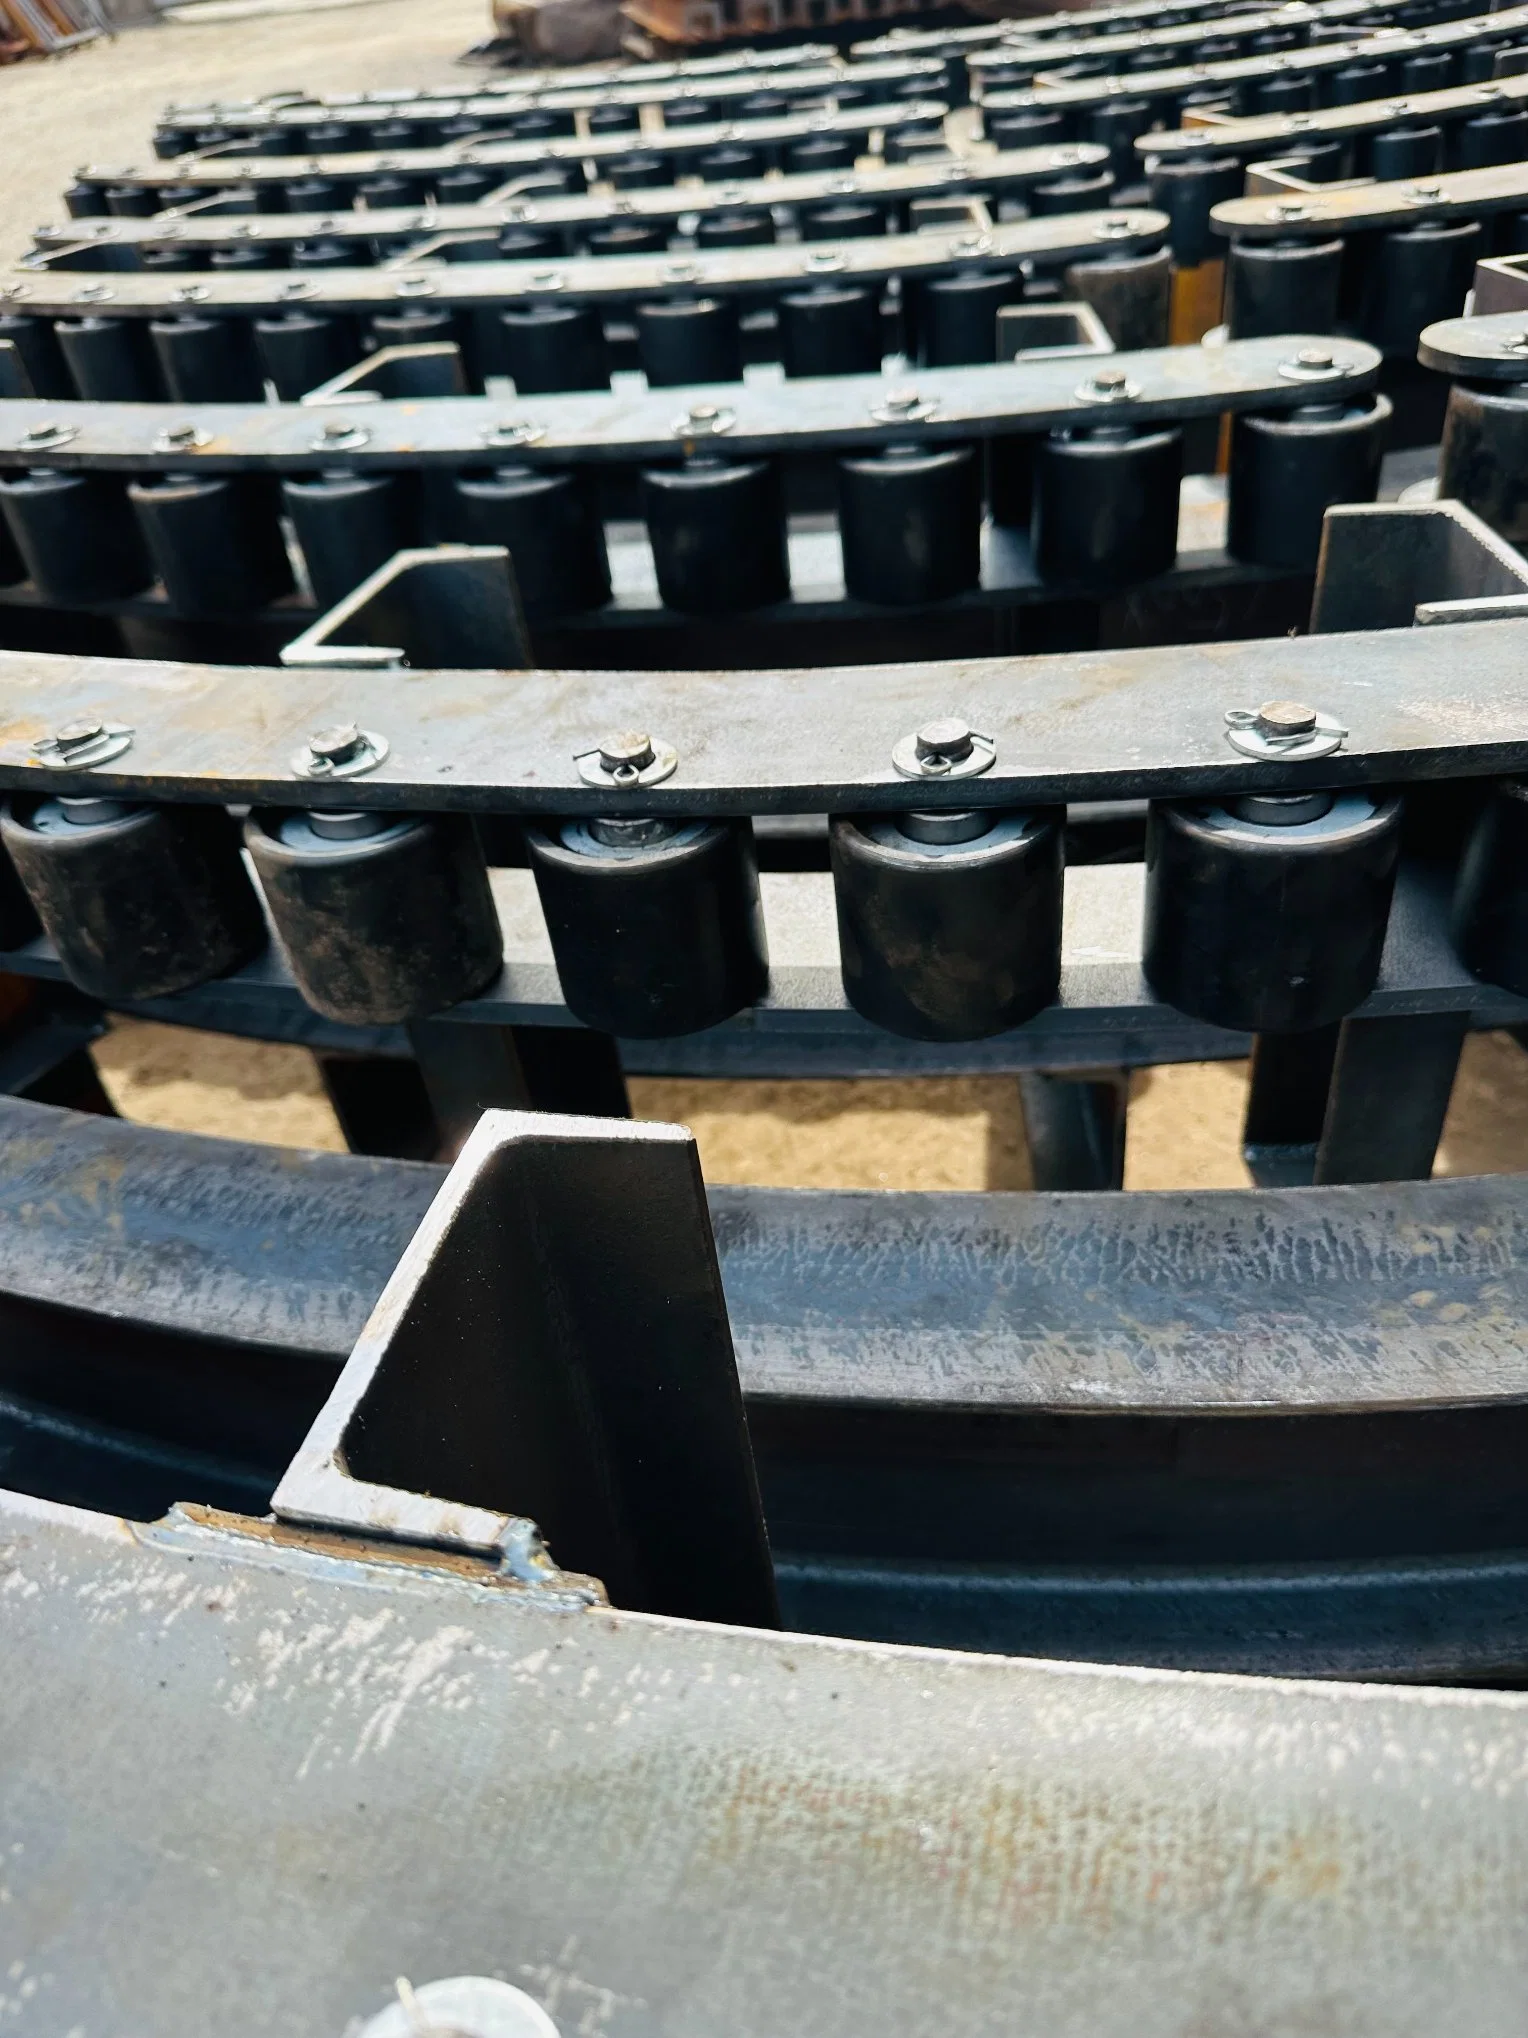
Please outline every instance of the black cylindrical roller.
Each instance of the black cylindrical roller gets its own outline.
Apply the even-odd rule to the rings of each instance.
[[[1453,939],[1462,961],[1476,976],[1522,995],[1528,994],[1528,781],[1506,778],[1492,786],[1468,838],[1458,872],[1453,905]]]
[[[114,1002],[167,996],[224,974],[258,952],[266,943],[265,922],[240,856],[238,827],[221,807],[150,807],[103,798],[13,798],[0,815],[0,837],[72,984],[92,997]]]
[[[610,104],[592,106],[587,115],[587,127],[590,135],[595,136],[621,132],[634,132],[640,129],[640,109],[636,105]]]
[[[322,610],[332,607],[396,554],[417,541],[413,500],[405,476],[327,472],[317,475],[284,477],[281,486],[284,507],[294,526],[316,602]]]
[[[674,181],[669,157],[646,151],[633,152],[608,159],[605,165],[605,177],[616,190],[668,187]]]
[[[1399,67],[1398,88],[1402,93],[1413,94],[1449,88],[1453,83],[1457,66],[1454,54],[1448,50],[1420,51],[1404,58]]]
[[[1135,181],[1137,158],[1133,144],[1137,136],[1147,133],[1152,125],[1153,105],[1146,97],[1122,94],[1093,109],[1086,117],[1086,140],[1109,149],[1110,166],[1117,180]]]
[[[1068,264],[1063,271],[1063,296],[1081,299],[1093,308],[1114,343],[1122,352],[1168,345],[1171,319],[1173,252],[1164,247],[1153,250],[1110,254]]]
[[[308,126],[305,137],[305,146],[308,153],[316,156],[360,152],[367,148],[368,138],[363,130],[335,120],[323,120]]]
[[[508,549],[526,616],[531,622],[602,607],[610,598],[609,568],[593,475],[587,469],[564,471],[509,463],[456,476],[448,491],[435,497],[443,536],[474,545],[502,545]]]
[[[1349,175],[1351,166],[1351,144],[1344,138],[1333,138],[1323,141],[1310,141],[1291,146],[1287,159],[1294,170],[1306,181],[1317,183],[1338,181]]]
[[[691,1033],[720,1023],[758,1000],[767,986],[767,955],[751,826],[746,820],[677,822],[610,817],[527,828],[526,842],[566,1002],[575,1017],[597,1030],[627,1038],[658,1038]]]
[[[77,320],[57,322],[56,333],[66,363],[82,399],[103,402],[163,402],[165,392],[146,325],[140,320],[87,317]]]
[[[374,314],[370,320],[370,331],[378,349],[421,345],[452,344],[461,346],[462,323],[455,308],[408,305],[398,309]]]
[[[1312,242],[1232,242],[1227,275],[1229,334],[1234,339],[1271,337],[1286,333],[1320,333],[1335,330],[1343,249],[1341,240]]]
[[[1055,999],[1061,970],[1062,816],[1059,811],[940,810],[891,816],[834,816],[829,831],[843,980],[849,1003],[868,1021],[904,1038],[950,1041],[982,1039],[1021,1025]]]
[[[1154,803],[1148,816],[1144,970],[1157,996],[1196,1019],[1239,1031],[1284,1033],[1310,1030],[1337,1022],[1369,997],[1377,978],[1399,851],[1401,810],[1397,800],[1362,792],[1252,795],[1227,803]]]
[[[760,90],[747,95],[737,106],[737,117],[744,121],[771,120],[785,117],[793,110],[791,102],[784,93],[768,90]]]
[[[662,599],[671,610],[697,614],[748,610],[786,599],[789,589],[784,506],[779,473],[773,461],[730,462],[717,458],[695,458],[678,468],[648,469],[642,475],[644,508]]]
[[[191,250],[168,247],[156,247],[146,246],[141,249],[140,265],[144,272],[154,275],[176,272],[188,272],[196,266]]]
[[[120,217],[147,217],[155,215],[161,208],[160,193],[151,187],[142,186],[112,185],[107,187],[105,193],[107,210],[110,215]]]
[[[1182,433],[1175,427],[1139,431],[1123,423],[1053,432],[1036,444],[1033,476],[1032,543],[1037,570],[1046,581],[1110,588],[1168,572],[1175,558],[1183,458]]]
[[[1426,176],[1440,169],[1442,154],[1442,131],[1437,125],[1420,125],[1411,127],[1388,129],[1374,136],[1367,146],[1368,173],[1381,182]]]
[[[1382,97],[1386,90],[1390,67],[1385,62],[1362,58],[1343,65],[1325,75],[1323,103],[1333,106],[1344,106]]]
[[[187,153],[196,145],[192,130],[163,123],[155,129],[152,140],[154,154],[158,160],[172,160]]]
[[[8,523],[0,512],[0,587],[14,586],[24,581],[29,577],[25,563],[13,540]],[[3,511],[3,498],[0,498],[0,511]]]
[[[360,361],[362,352],[359,331],[353,318],[346,314],[294,311],[254,321],[253,331],[262,374],[271,381],[281,402],[294,402]]]
[[[636,322],[639,358],[650,385],[655,387],[742,380],[741,336],[736,302],[729,298],[687,298],[645,303],[636,308]]]
[[[434,193],[440,205],[476,205],[504,181],[503,171],[494,171],[468,164],[462,164],[438,173],[433,180]]]
[[[739,182],[762,177],[768,167],[762,150],[736,143],[726,143],[700,153],[694,161],[694,170],[704,182]]]
[[[1211,231],[1210,208],[1241,195],[1246,174],[1235,157],[1204,155],[1158,158],[1149,177],[1149,203],[1166,214],[1171,222],[1169,237],[1175,267],[1190,268],[1224,256],[1226,242]]]
[[[1030,187],[1026,195],[1028,210],[1034,218],[1107,208],[1114,185],[1114,175],[1109,167],[1101,167],[1095,171],[1083,170],[1066,172]]]
[[[497,324],[496,353],[499,370],[513,378],[518,393],[528,395],[605,388],[610,386],[610,359],[602,319],[597,305],[558,303],[532,303],[482,315]],[[484,372],[495,372],[493,363],[485,358]]]
[[[484,121],[475,115],[463,113],[455,116],[441,123],[437,131],[437,138],[440,144],[445,145],[472,141],[484,132]]]
[[[291,267],[301,270],[369,266],[373,258],[372,243],[365,241],[321,238],[293,243],[291,251]]]
[[[252,322],[243,318],[187,315],[151,322],[150,333],[170,400],[183,403],[259,403],[264,401],[264,374],[254,342]]]
[[[1260,114],[1291,114],[1310,110],[1315,106],[1316,92],[1315,73],[1283,73],[1271,77],[1247,81],[1251,84],[1249,112]]]
[[[1236,416],[1231,429],[1227,549],[1237,558],[1261,565],[1314,572],[1319,554],[1322,523],[1327,506],[1342,502],[1374,501],[1392,406],[1383,394],[1308,404],[1286,412]]]
[[[796,377],[877,372],[882,363],[883,343],[880,308],[875,291],[862,285],[826,283],[784,294],[777,307],[780,353],[786,376]]]
[[[1528,112],[1514,106],[1504,106],[1498,110],[1490,110],[1462,122],[1455,122],[1450,129],[1451,168],[1462,170],[1481,168],[1521,161],[1528,153]]]
[[[240,614],[264,606],[291,591],[294,582],[277,515],[278,496],[262,477],[243,475],[208,477],[170,474],[159,480],[131,483],[128,491],[149,551],[172,608],[184,615]]]
[[[1507,46],[1505,37],[1481,37],[1458,54],[1459,82],[1463,85],[1475,85],[1485,83],[1493,77],[1497,53]]]
[[[1031,110],[984,113],[982,123],[985,138],[1004,151],[1063,144],[1067,138],[1067,121],[1062,112],[1037,107]]]
[[[677,127],[711,124],[721,117],[714,102],[696,97],[678,97],[665,102],[663,109],[663,122],[666,127]]]
[[[275,246],[255,246],[244,242],[238,245],[213,250],[208,265],[212,272],[220,274],[237,274],[260,270],[268,270],[282,265]]]
[[[368,145],[371,150],[381,153],[388,153],[430,146],[433,140],[433,131],[427,124],[423,131],[413,122],[397,117],[369,123]]]
[[[669,233],[667,225],[657,222],[630,220],[619,220],[590,228],[585,237],[586,251],[592,255],[631,255],[664,252],[668,247]]]
[[[1528,542],[1528,389],[1520,384],[1454,382],[1450,388],[1440,453],[1438,487],[1442,499],[1458,499],[1515,546]]]
[[[65,192],[66,210],[71,218],[93,218],[106,216],[109,211],[103,189],[97,185],[77,182],[68,186]]]
[[[777,240],[773,215],[765,208],[739,209],[702,215],[696,224],[695,239],[697,247],[709,249],[769,245]]]
[[[369,211],[380,211],[422,205],[427,194],[427,182],[424,178],[404,177],[394,173],[383,173],[360,181],[355,188],[356,198]]]
[[[917,292],[916,307],[919,358],[928,366],[948,366],[995,362],[997,356],[997,313],[1002,306],[1018,301],[1022,290],[1021,278],[1014,272],[1003,270],[965,270],[924,283]]]
[[[528,108],[514,115],[509,124],[509,133],[518,140],[538,139],[545,140],[570,136],[575,132],[575,114],[571,109],[544,107]]]
[[[980,571],[981,469],[976,451],[968,446],[892,446],[868,457],[839,459],[840,519],[845,587],[852,598],[891,606],[940,601],[977,585]]]
[[[78,394],[65,360],[53,325],[48,319],[0,310],[0,340],[13,344],[36,396],[52,400],[70,400]]]
[[[486,987],[502,966],[502,938],[479,839],[467,815],[423,817],[341,812],[307,813],[264,810],[251,814],[244,837],[299,990],[312,1007],[327,1018],[355,1025],[396,1024],[427,1017]]]
[[[877,237],[886,234],[887,224],[884,208],[870,201],[846,199],[806,210],[801,216],[800,229],[803,240],[814,241]]]
[[[285,182],[282,187],[286,211],[299,214],[332,212],[351,208],[352,203],[351,189],[338,179],[314,174],[310,174]]]
[[[803,174],[852,169],[856,160],[856,144],[852,137],[845,135],[818,134],[787,143],[783,152],[783,167],[787,174]]]
[[[545,226],[501,226],[497,240],[453,240],[440,251],[447,261],[548,261],[562,252],[562,237]]]
[[[0,510],[28,575],[45,599],[63,608],[115,599],[144,590],[156,575],[119,477],[110,474],[41,470],[0,478]]]
[[[883,144],[883,160],[889,164],[908,162],[923,156],[945,152],[948,146],[942,126],[935,122],[910,124],[887,133]]]
[[[1428,325],[1460,314],[1472,282],[1476,259],[1486,251],[1479,222],[1432,221],[1377,236],[1367,252],[1358,325],[1360,336],[1391,358],[1415,359],[1419,333]]]

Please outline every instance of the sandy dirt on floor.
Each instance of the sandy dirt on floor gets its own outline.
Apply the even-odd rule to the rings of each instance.
[[[685,1123],[695,1131],[707,1179],[717,1182],[834,1188],[1021,1189],[1031,1186],[1016,1080],[993,1078],[790,1082],[633,1079],[629,1088],[638,1118]],[[306,1051],[131,1021],[120,1023],[95,1051],[105,1088],[123,1115],[174,1129],[339,1151],[344,1145],[312,1058]],[[1245,1062],[1183,1065],[1139,1072],[1133,1080],[1127,1132],[1126,1187],[1146,1189],[1247,1186],[1238,1144],[1248,1076]],[[1436,1168],[1443,1174],[1502,1173],[1528,1168],[1528,1055],[1506,1034],[1476,1034],[1467,1041]]]

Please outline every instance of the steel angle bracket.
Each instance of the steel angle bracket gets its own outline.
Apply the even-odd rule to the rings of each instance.
[[[778,1625],[773,1573],[704,1189],[692,1135],[680,1127],[490,1110],[482,1116],[382,1293],[329,1398],[277,1488],[272,1503],[278,1520],[475,1553],[538,1575],[550,1565],[534,1522],[563,1559],[601,1579],[617,1605],[766,1627]]]

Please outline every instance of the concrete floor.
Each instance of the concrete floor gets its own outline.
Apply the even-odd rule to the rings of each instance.
[[[283,89],[360,89],[461,84],[467,90],[478,73],[452,64],[455,56],[490,33],[488,0],[367,0],[361,5],[324,6],[215,23],[166,21],[56,57],[0,67],[0,260],[27,252],[32,225],[64,216],[61,194],[83,162],[130,164],[148,158],[155,120],[167,101],[256,96]]]
[[[246,96],[295,87],[353,89],[472,81],[451,59],[488,31],[488,0],[376,0],[287,11],[234,20],[165,23],[63,57],[0,69],[0,260],[25,252],[33,223],[62,216],[61,194],[78,163],[144,159],[155,118],[167,100]],[[1023,1188],[1029,1179],[1015,1084],[1004,1080],[942,1081],[772,1084],[638,1081],[632,1091],[639,1116],[686,1121],[695,1128],[710,1179],[826,1187]],[[179,1128],[287,1144],[337,1148],[342,1144],[310,1057],[298,1051],[131,1023],[116,1030],[97,1053],[106,1086],[126,1115]],[[1127,1181],[1133,1187],[1232,1186],[1246,1183],[1236,1144],[1247,1075],[1241,1063],[1147,1071],[1137,1078],[1130,1111]],[[1497,1172],[1528,1167],[1528,1058],[1505,1036],[1476,1036],[1468,1047],[1439,1163],[1445,1173]]]

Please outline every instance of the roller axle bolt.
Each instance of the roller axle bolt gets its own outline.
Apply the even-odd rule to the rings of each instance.
[[[600,767],[620,783],[631,783],[653,762],[654,750],[650,737],[644,732],[624,731],[602,738],[599,747]]]
[[[1257,726],[1266,736],[1293,737],[1315,730],[1318,711],[1302,703],[1286,700],[1276,700],[1263,703],[1257,711]]]
[[[972,732],[965,723],[956,718],[942,718],[923,725],[916,733],[914,740],[915,753],[927,770],[938,771],[969,756],[973,748]]]

